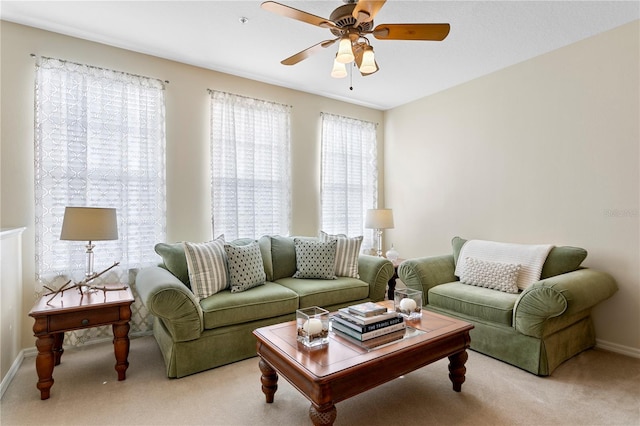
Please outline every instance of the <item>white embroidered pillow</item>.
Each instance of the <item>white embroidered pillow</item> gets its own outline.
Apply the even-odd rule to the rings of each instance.
[[[228,287],[227,267],[226,255],[224,247],[224,234],[214,240],[206,243],[195,243],[183,242],[187,263],[190,283],[194,295],[199,299],[205,298],[222,290]]]
[[[487,261],[471,257],[465,257],[465,265],[461,273],[460,280],[461,283],[497,290],[509,293],[518,293],[517,279],[521,266],[517,264]]]
[[[335,258],[337,241],[333,240],[328,242],[324,242],[313,240],[294,238],[295,251],[296,255],[296,271],[292,278],[336,279],[335,272]]]
[[[245,245],[240,245],[225,244],[224,247],[226,252],[229,275],[230,288],[232,293],[241,292],[257,286],[264,285],[266,277],[258,241]]]
[[[319,240],[324,242],[333,240],[337,240],[335,266],[335,275],[345,277],[359,278],[358,269],[358,261],[360,248],[363,238],[362,236],[354,237],[350,238],[343,234],[333,235],[320,231]]]

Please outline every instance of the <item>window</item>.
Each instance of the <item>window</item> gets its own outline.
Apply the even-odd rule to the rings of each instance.
[[[165,136],[163,84],[156,80],[109,70],[43,57],[36,68],[35,107],[35,171],[36,279],[39,284],[53,284],[60,275],[72,275],[77,282],[84,277],[86,257],[84,243],[77,241],[60,241],[60,234],[65,206],[112,207],[117,211],[119,240],[96,243],[95,271],[99,272],[119,260],[121,279],[128,280],[128,270],[158,263],[153,245],[165,239]]]
[[[224,233],[227,241],[239,238],[256,238],[268,234],[289,235],[291,216],[290,147],[290,106],[211,90],[211,161],[212,183],[212,217],[214,237]]]
[[[364,232],[364,220],[367,209],[375,208],[377,203],[377,160],[376,123],[323,113],[322,118],[322,157],[321,200],[322,208],[321,229],[329,233],[341,233],[351,236],[364,235],[363,248],[373,248],[373,232]]]

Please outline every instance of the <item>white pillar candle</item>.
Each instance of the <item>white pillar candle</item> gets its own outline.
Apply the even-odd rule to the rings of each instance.
[[[400,302],[400,309],[403,311],[413,312],[416,308],[417,306],[416,301],[410,298],[403,298]]]
[[[321,333],[322,329],[322,323],[320,319],[316,318],[311,318],[303,323],[303,329],[309,336]]]

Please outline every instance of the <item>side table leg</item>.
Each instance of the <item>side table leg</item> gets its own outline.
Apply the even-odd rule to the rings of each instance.
[[[121,381],[126,379],[126,371],[129,365],[128,360],[128,356],[130,345],[128,334],[130,328],[129,321],[116,323],[115,322],[112,326],[114,337],[113,343],[116,360],[115,369],[118,375],[118,380]]]
[[[397,283],[395,279],[399,278],[398,273],[398,266],[394,265],[394,273],[393,275],[388,282],[388,290],[387,294],[388,300],[394,300],[394,291]]]
[[[47,400],[50,396],[50,388],[53,386],[54,380],[52,376],[54,368],[55,360],[53,350],[55,338],[51,335],[43,335],[37,337],[36,345],[38,352],[36,359],[36,368],[39,380],[38,379],[37,387],[41,393],[41,400]]]
[[[326,408],[321,410],[312,404],[309,410],[309,415],[312,422],[314,426],[329,425],[333,425],[337,416],[337,409],[333,404]]]
[[[56,366],[60,364],[62,355],[64,353],[63,344],[64,337],[64,333],[57,333],[53,335],[54,341],[52,351],[53,349],[54,357],[54,362]]]
[[[273,403],[274,399],[275,392],[277,391],[278,385],[277,387],[278,376],[275,370],[266,362],[261,358],[259,362],[259,367],[262,373],[261,380],[262,386],[262,390],[265,395],[266,399],[266,403]]]
[[[465,364],[468,358],[466,350],[462,351],[448,357],[450,362],[448,367],[450,372],[449,377],[453,385],[454,391],[459,392],[461,391],[461,387],[465,380],[465,376],[466,370]]]

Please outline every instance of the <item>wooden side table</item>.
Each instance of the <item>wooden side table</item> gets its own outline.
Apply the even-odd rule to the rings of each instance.
[[[112,324],[114,338],[113,342],[116,361],[115,368],[117,372],[119,381],[126,379],[126,371],[128,367],[129,339],[128,334],[130,327],[129,322],[131,318],[131,304],[135,301],[130,288],[116,291],[103,291],[99,290],[81,295],[77,289],[68,290],[61,294],[57,295],[47,304],[52,295],[43,296],[34,306],[28,315],[36,319],[32,330],[37,338],[36,345],[38,352],[36,359],[36,368],[39,379],[37,385],[41,393],[41,400],[50,398],[50,389],[54,383],[53,376],[54,365],[59,365],[64,351],[62,347],[64,332]]]
[[[396,285],[396,279],[399,278],[398,273],[398,268],[399,266],[405,259],[398,258],[392,262],[394,269],[394,274],[390,279],[388,282],[388,290],[387,294],[388,300],[394,300],[394,292]]]

